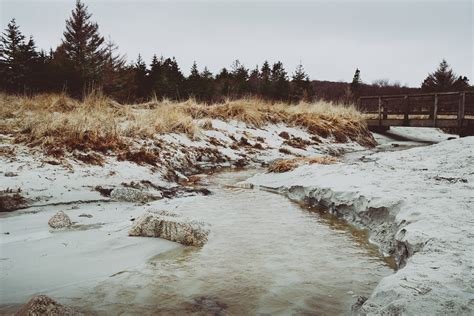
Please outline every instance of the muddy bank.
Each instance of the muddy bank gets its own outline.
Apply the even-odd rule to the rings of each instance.
[[[472,281],[474,256],[474,236],[472,232],[474,196],[474,137],[445,141],[435,145],[395,152],[368,154],[358,160],[332,165],[315,165],[303,166],[289,173],[256,175],[246,182],[252,185],[278,191],[294,199],[301,200],[313,205],[321,205],[349,222],[369,230],[371,241],[379,246],[382,252],[395,257],[399,268],[396,273],[383,279],[360,309],[359,313],[424,314],[469,314],[473,312],[474,292]]]

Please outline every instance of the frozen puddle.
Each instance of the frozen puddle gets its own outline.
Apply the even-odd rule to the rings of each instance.
[[[383,277],[394,272],[361,235],[335,219],[306,209],[282,196],[263,191],[238,188],[231,186],[252,175],[252,171],[218,173],[208,178],[208,188],[215,194],[205,197],[199,196],[152,203],[152,208],[168,210],[209,223],[211,232],[208,243],[201,249],[177,247],[172,243],[158,239],[126,237],[124,224],[105,225],[99,229],[59,233],[68,245],[81,248],[81,240],[89,245],[68,257],[63,248],[50,252],[50,260],[41,255],[57,245],[57,240],[38,236],[47,232],[33,232],[23,246],[32,244],[30,256],[21,250],[14,251],[15,243],[2,245],[2,257],[14,257],[2,262],[4,267],[18,256],[24,261],[18,269],[7,270],[9,276],[1,275],[1,292],[15,301],[36,291],[41,291],[83,311],[113,314],[231,314],[346,314],[359,295],[368,296]],[[0,219],[20,221],[39,214],[28,214]],[[100,249],[101,238],[112,238],[106,249]],[[144,213],[143,208],[139,211],[131,209],[123,217]],[[108,218],[97,215],[104,223]],[[117,215],[127,211],[115,210]],[[47,215],[40,219],[47,222]],[[115,240],[112,234],[120,234]],[[153,255],[153,245],[157,246]],[[42,282],[40,287],[34,282]]]

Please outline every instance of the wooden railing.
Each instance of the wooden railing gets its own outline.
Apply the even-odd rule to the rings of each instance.
[[[360,97],[357,104],[359,111],[369,115],[367,119],[369,126],[423,126],[446,127],[462,127],[472,124],[474,117],[474,91],[464,91],[460,92],[454,92],[402,95],[366,96]]]

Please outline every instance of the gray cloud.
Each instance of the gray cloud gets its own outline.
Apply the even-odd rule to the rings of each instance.
[[[271,61],[282,60],[290,73],[301,60],[311,78],[323,80],[350,80],[356,67],[361,68],[363,81],[370,82],[378,78],[387,78],[417,87],[425,76],[434,69],[442,58],[446,58],[457,73],[466,75],[473,80],[473,1],[253,1],[150,1],[86,0],[94,20],[98,22],[102,35],[109,36],[120,46],[121,52],[127,54],[129,60],[135,59],[140,52],[148,62],[153,54],[176,57],[185,74],[195,59],[201,68],[206,64],[214,73],[237,58],[251,69],[266,59]],[[14,16],[25,34],[32,34],[40,48],[48,49],[60,43],[65,21],[74,5],[74,0],[39,1],[23,0],[0,0],[1,20],[2,29]]]

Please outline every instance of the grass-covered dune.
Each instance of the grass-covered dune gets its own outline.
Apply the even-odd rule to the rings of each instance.
[[[313,103],[301,103],[294,105],[279,103],[271,103],[258,99],[230,100],[220,104],[206,105],[192,100],[177,102],[152,100],[141,104],[120,104],[98,93],[92,93],[80,101],[71,98],[64,94],[42,94],[31,97],[0,94],[0,132],[14,137],[15,142],[42,149],[45,153],[59,156],[74,150],[104,152],[116,152],[127,149],[133,140],[153,140],[156,134],[182,133],[193,139],[200,139],[200,130],[210,128],[208,123],[212,118],[224,121],[241,121],[252,127],[261,128],[269,124],[282,124],[293,127],[305,128],[310,134],[325,138],[332,137],[337,142],[346,142],[351,141],[368,146],[373,145],[374,141],[365,124],[362,115],[352,106],[320,101]]]

